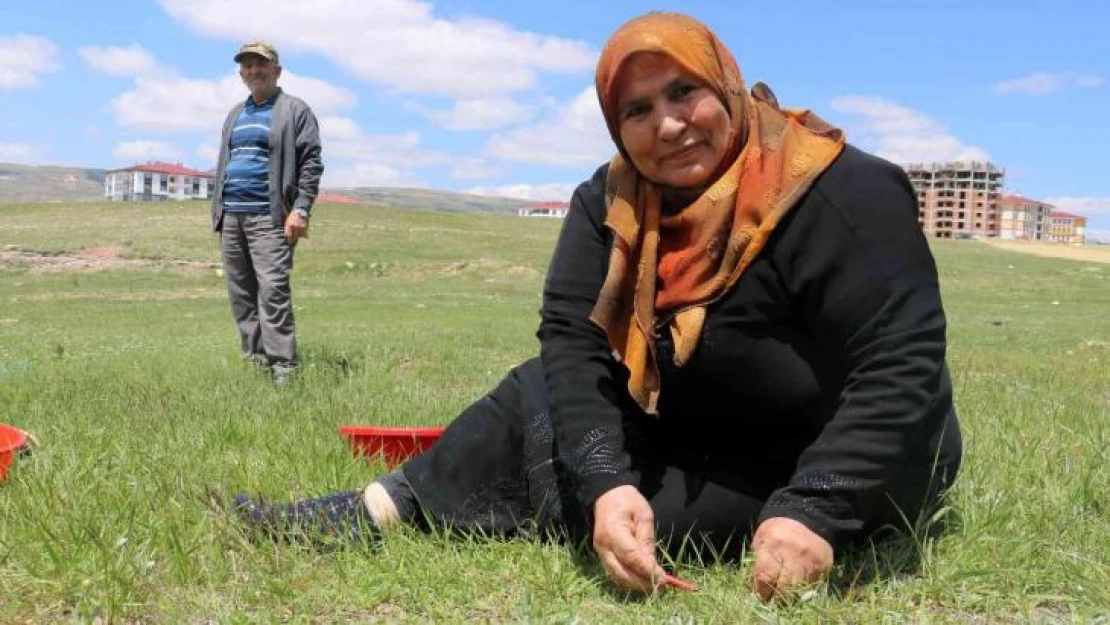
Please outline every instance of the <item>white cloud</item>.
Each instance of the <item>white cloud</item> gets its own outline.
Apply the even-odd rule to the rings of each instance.
[[[1088,229],[1086,232],[1086,238],[1088,242],[1096,242],[1110,244],[1110,229]]]
[[[135,88],[113,98],[112,109],[119,126],[153,132],[169,132],[219,129],[232,106],[249,94],[236,72],[216,81],[212,80],[182,78],[171,73],[166,76],[137,76]],[[318,79],[310,78],[284,71],[279,84],[290,93],[304,99],[318,116],[351,107],[357,100],[351,92]]]
[[[338,141],[346,141],[355,140],[363,136],[364,133],[358,123],[348,117],[330,116],[318,117],[322,139]]]
[[[601,113],[594,89],[590,87],[584,90],[570,102],[552,116],[552,120],[518,128],[509,133],[492,137],[485,146],[483,152],[486,156],[509,161],[527,162],[559,166],[584,166],[600,164],[615,152]]]
[[[195,151],[195,155],[202,164],[199,169],[215,168],[219,155],[219,147],[214,143],[205,142],[198,145]]]
[[[561,184],[557,183],[539,184],[528,184],[522,183],[490,187],[474,187],[465,191],[465,193],[480,195],[516,198],[538,201],[561,201],[568,202],[578,184]]]
[[[344,88],[335,86],[325,81],[293,73],[283,69],[280,85],[291,94],[303,99],[313,110],[317,116],[334,113],[353,107],[357,102],[357,98],[351,91]],[[238,87],[240,99],[245,99],[247,92],[240,79],[236,73],[235,78]]]
[[[218,134],[228,111],[248,93],[236,72],[217,80],[182,78],[171,68],[160,67],[154,59],[146,55],[149,62],[138,60],[145,57],[127,48],[99,49],[85,49],[83,55],[90,64],[100,69],[127,66],[135,80],[135,87],[117,96],[111,104],[118,126],[155,133],[206,131],[212,139],[200,143],[193,151],[204,167],[213,166],[218,158]],[[337,114],[355,105],[356,97],[349,91],[319,80],[284,70],[279,84],[290,93],[306,100],[316,113],[321,129],[326,167],[324,183],[333,186],[422,186],[411,172],[412,168],[450,160],[447,156],[421,149],[419,133],[411,132],[388,135],[367,135],[354,120]],[[181,159],[182,151],[170,143],[144,140],[121,143],[114,151],[115,157],[128,160]]]
[[[457,131],[491,130],[519,124],[529,121],[532,117],[532,110],[510,98],[502,97],[458,100],[450,110],[425,112],[426,117],[438,126]]]
[[[236,76],[230,76],[221,81],[215,81],[168,76],[164,77],[137,77],[135,88],[114,98],[111,105],[117,124],[122,127],[161,133],[181,131],[206,130],[220,128],[228,111],[243,93]]]
[[[1014,94],[1037,95],[1045,95],[1057,92],[1070,87],[1095,87],[1103,84],[1104,80],[1101,76],[1072,73],[1046,73],[1042,72],[1003,81],[995,84],[993,88],[995,93],[1003,95]]]
[[[77,52],[88,65],[95,70],[106,74],[124,76],[141,76],[154,73],[158,66],[154,58],[139,44],[133,44],[128,47],[113,47],[89,46],[79,48]]]
[[[848,138],[854,142],[868,147],[884,158],[899,163],[967,160],[989,160],[989,155],[981,148],[967,145],[949,133],[942,123],[924,114],[884,98],[871,96],[845,96],[832,99],[831,105],[834,110],[854,117],[858,120],[847,124]]]
[[[359,163],[353,166],[336,171],[326,170],[324,174],[323,185],[329,187],[421,187],[425,186],[419,179],[397,168],[379,163]]]
[[[489,163],[483,159],[469,157],[454,161],[452,165],[451,178],[458,180],[480,180],[497,177],[505,174],[503,169]]]
[[[320,119],[321,135],[325,159],[338,159],[351,160],[367,163],[380,163],[395,167],[416,167],[445,162],[449,158],[444,154],[424,150],[421,146],[421,137],[419,132],[413,131],[395,134],[375,135],[365,133],[356,121],[344,117],[324,117]]]
[[[13,163],[31,163],[34,152],[30,145],[21,143],[0,143],[0,162]]]
[[[14,35],[0,36],[0,89],[21,89],[39,86],[39,78],[41,74],[57,71],[60,67],[56,60],[58,48],[49,38],[19,33]]]
[[[1049,197],[1045,202],[1051,204],[1061,211],[1092,217],[1100,215],[1110,216],[1110,196],[1092,196],[1088,197],[1068,196]]]
[[[447,163],[452,159],[445,154],[424,149],[421,144],[421,134],[415,131],[392,134],[368,134],[353,119],[337,116],[320,117],[321,136],[325,165],[323,185],[334,187],[371,186],[396,186],[419,187],[426,186],[411,170],[424,166]],[[337,167],[332,165],[336,160],[344,164]]]
[[[416,169],[433,165],[450,168],[452,178],[475,180],[491,178],[503,174],[501,169],[481,159],[472,157],[455,157],[448,154],[423,148],[421,133],[414,131],[392,134],[367,134],[355,120],[344,117],[323,117],[320,121],[325,163],[324,185],[335,187],[366,186],[391,186],[422,187],[426,184],[414,173]],[[344,163],[336,167],[331,164],[337,162]]]
[[[180,158],[181,152],[177,146],[166,142],[147,140],[137,140],[128,142],[121,142],[113,149],[113,156],[118,159],[130,161],[166,160],[174,160]]]
[[[319,0],[309,3],[287,0],[272,0],[262,11],[253,3],[234,3],[221,0],[160,0],[160,4],[171,16],[199,32],[237,42],[262,36],[276,43],[287,59],[290,51],[306,51],[324,55],[362,79],[406,93],[439,95],[462,99],[488,97],[529,89],[538,84],[538,75],[545,72],[576,73],[591,71],[597,52],[582,41],[546,36],[514,29],[511,25],[486,19],[445,19],[434,16],[432,3],[413,0]]]

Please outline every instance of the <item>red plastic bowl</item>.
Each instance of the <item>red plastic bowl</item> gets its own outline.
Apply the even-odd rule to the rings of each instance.
[[[388,466],[396,465],[427,450],[444,433],[445,427],[395,427],[346,425],[340,427],[340,434],[348,438],[355,455],[371,457],[380,456]]]
[[[10,467],[14,460],[15,455],[26,443],[26,437],[25,433],[15,427],[4,424],[0,424],[0,482],[5,480]]]

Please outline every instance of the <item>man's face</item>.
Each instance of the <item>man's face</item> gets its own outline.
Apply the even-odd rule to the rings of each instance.
[[[281,73],[281,66],[261,56],[253,54],[244,55],[239,64],[239,73],[244,83],[254,96],[268,97],[274,91]]]

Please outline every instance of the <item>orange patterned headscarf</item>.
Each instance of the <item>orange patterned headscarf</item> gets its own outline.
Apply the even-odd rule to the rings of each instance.
[[[616,234],[608,272],[590,319],[606,331],[611,347],[630,372],[628,390],[643,410],[654,413],[660,385],[654,331],[669,331],[675,343],[675,365],[686,365],[696,349],[708,306],[730,289],[764,246],[772,230],[844,148],[844,134],[809,111],[780,110],[770,89],[758,83],[749,95],[734,57],[705,25],[680,13],[652,12],[627,22],[611,37],[601,55],[596,72],[596,91],[611,135],[620,153],[611,160],[606,186],[607,226]],[[730,114],[731,129],[730,146],[702,195],[675,215],[662,216],[660,186],[640,175],[628,158],[620,138],[618,78],[626,60],[640,52],[663,53],[715,91]]]

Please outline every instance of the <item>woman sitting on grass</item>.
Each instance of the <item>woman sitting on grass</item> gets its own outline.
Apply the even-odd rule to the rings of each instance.
[[[546,277],[540,327],[541,356],[513,369],[499,386],[453,420],[435,447],[363,489],[281,506],[238,497],[235,510],[247,523],[284,534],[356,536],[404,523],[431,524],[505,535],[533,528],[591,540],[607,576],[622,587],[650,594],[664,576],[655,550],[705,546],[732,557],[748,544],[754,557],[752,587],[763,599],[822,578],[841,551],[885,526],[906,525],[934,505],[957,473],[962,448],[945,359],[945,322],[933,258],[918,223],[915,194],[900,168],[846,145],[842,133],[808,111],[781,110],[767,86],[746,90],[734,57],[705,25],[680,14],[651,12],[624,25],[610,38],[597,67],[595,88],[618,155],[577,188]]]

